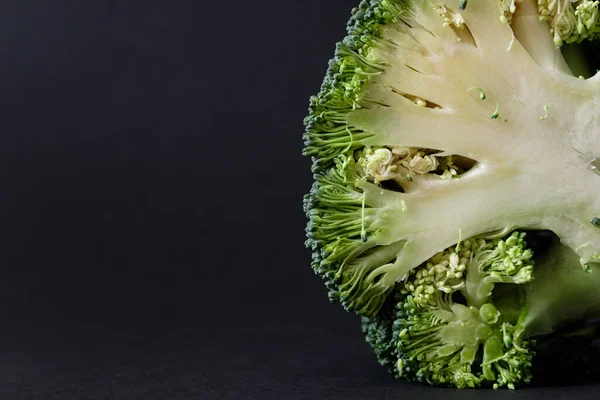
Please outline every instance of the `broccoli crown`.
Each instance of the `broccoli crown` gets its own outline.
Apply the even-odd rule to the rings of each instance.
[[[325,280],[330,299],[363,317],[363,329],[381,364],[398,376],[437,385],[513,387],[531,381],[530,369],[538,335],[546,335],[573,321],[600,315],[600,214],[600,135],[596,108],[600,100],[600,74],[594,74],[600,25],[597,1],[476,0],[364,0],[352,12],[345,39],[337,45],[319,94],[310,98],[309,113],[305,120],[304,154],[313,160],[314,185],[303,201],[308,220],[306,245],[313,251],[312,269]],[[547,246],[526,245],[526,235],[535,241],[552,234]]]

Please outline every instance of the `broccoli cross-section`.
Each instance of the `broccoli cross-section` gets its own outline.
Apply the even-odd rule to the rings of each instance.
[[[338,44],[319,94],[311,98],[304,137],[304,154],[313,160],[314,185],[304,201],[308,222],[306,243],[313,253],[313,270],[325,279],[330,299],[363,316],[363,330],[382,364],[398,376],[435,385],[513,387],[530,382],[537,338],[562,329],[566,324],[600,316],[600,216],[600,113],[600,74],[595,74],[600,33],[599,1],[475,0],[364,0],[353,12],[347,27],[348,36]],[[555,235],[546,247],[527,246],[526,236],[537,240],[541,233]]]

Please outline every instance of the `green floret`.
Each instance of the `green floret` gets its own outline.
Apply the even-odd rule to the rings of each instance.
[[[397,375],[397,332],[394,328],[397,311],[396,304],[402,297],[397,290],[394,295],[390,296],[382,307],[376,318],[361,317],[362,326],[362,330],[365,335],[366,341],[374,351],[380,364],[384,367],[392,374]]]
[[[561,46],[565,43],[578,43],[584,40],[592,40],[597,39],[600,32],[600,13],[599,11],[600,1],[594,0],[538,0],[538,7],[540,14],[540,21],[549,21],[554,42],[556,46]]]
[[[540,349],[544,361],[553,356],[574,369],[586,369],[576,363],[585,361],[588,369],[586,376],[599,370],[597,363],[589,361],[592,341],[600,336],[596,325],[580,326],[575,323],[600,314],[600,265],[594,264],[592,273],[582,270],[576,256],[554,237],[551,248],[538,258],[534,269],[533,253],[525,241],[525,233],[515,232],[503,239],[473,239],[437,254],[425,264],[411,271],[405,281],[397,285],[377,316],[362,319],[362,328],[380,363],[396,376],[433,385],[463,388],[486,386],[514,388],[531,382],[532,359]],[[562,352],[553,346],[565,346]]]
[[[315,172],[331,167],[335,157],[363,146],[363,141],[373,135],[359,128],[349,125],[346,120],[347,112],[361,107],[364,101],[365,87],[372,76],[380,74],[383,68],[382,60],[377,58],[372,49],[379,45],[386,47],[385,43],[378,39],[384,26],[397,22],[406,9],[400,2],[383,0],[381,1],[362,1],[359,7],[352,11],[352,16],[347,26],[348,36],[336,46],[336,56],[330,61],[328,71],[319,94],[310,99],[309,115],[304,122],[306,126],[304,154],[313,158]]]
[[[352,158],[337,158],[335,167],[318,176],[311,192],[305,199],[305,210],[311,218],[307,228],[308,244],[313,250],[313,269],[326,279],[327,286],[330,290],[329,295],[332,301],[339,301],[349,310],[355,310],[362,315],[371,315],[380,308],[393,284],[389,285],[368,277],[382,263],[393,261],[401,245],[380,246],[374,251],[375,244],[368,240],[368,236],[377,235],[377,210],[372,207],[380,204],[358,187],[361,183],[366,184]]]
[[[529,371],[533,354],[528,342],[515,337],[515,326],[500,313],[492,302],[491,293],[496,283],[524,284],[532,280],[532,252],[526,248],[523,233],[515,232],[504,240],[468,240],[462,243],[458,253],[454,248],[439,253],[423,266],[411,271],[408,278],[396,289],[396,315],[390,332],[389,312],[374,319],[363,319],[363,328],[367,333],[368,342],[375,348],[381,363],[389,367],[390,354],[389,346],[383,341],[390,338],[396,346],[396,374],[401,377],[435,385],[448,385],[462,388],[486,385],[514,387],[519,384],[528,383],[531,378]],[[453,300],[460,292],[465,305]],[[372,325],[370,330],[364,328],[370,320]],[[378,334],[375,341],[372,331]]]

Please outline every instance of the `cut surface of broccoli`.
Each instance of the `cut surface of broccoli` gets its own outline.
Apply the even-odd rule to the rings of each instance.
[[[363,329],[380,362],[397,376],[436,385],[461,387],[513,387],[531,382],[538,337],[553,334],[569,324],[600,316],[600,207],[600,85],[599,62],[600,1],[542,0],[364,0],[353,11],[347,27],[348,36],[337,45],[319,94],[311,98],[306,124],[304,154],[313,160],[314,185],[303,201],[308,220],[306,245],[313,251],[313,270],[325,280],[331,300],[362,316]],[[545,237],[545,246],[535,245]]]

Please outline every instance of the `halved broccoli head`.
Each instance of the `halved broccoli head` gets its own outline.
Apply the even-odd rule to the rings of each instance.
[[[315,184],[303,203],[309,220],[307,245],[313,250],[313,269],[325,279],[331,300],[363,316],[363,329],[382,363],[398,376],[437,385],[510,387],[529,382],[537,337],[552,334],[571,322],[591,319],[600,315],[600,161],[600,74],[594,74],[599,64],[600,15],[598,1],[474,0],[365,0],[352,13],[346,38],[338,44],[319,94],[311,99],[306,125],[304,154],[312,158]]]

